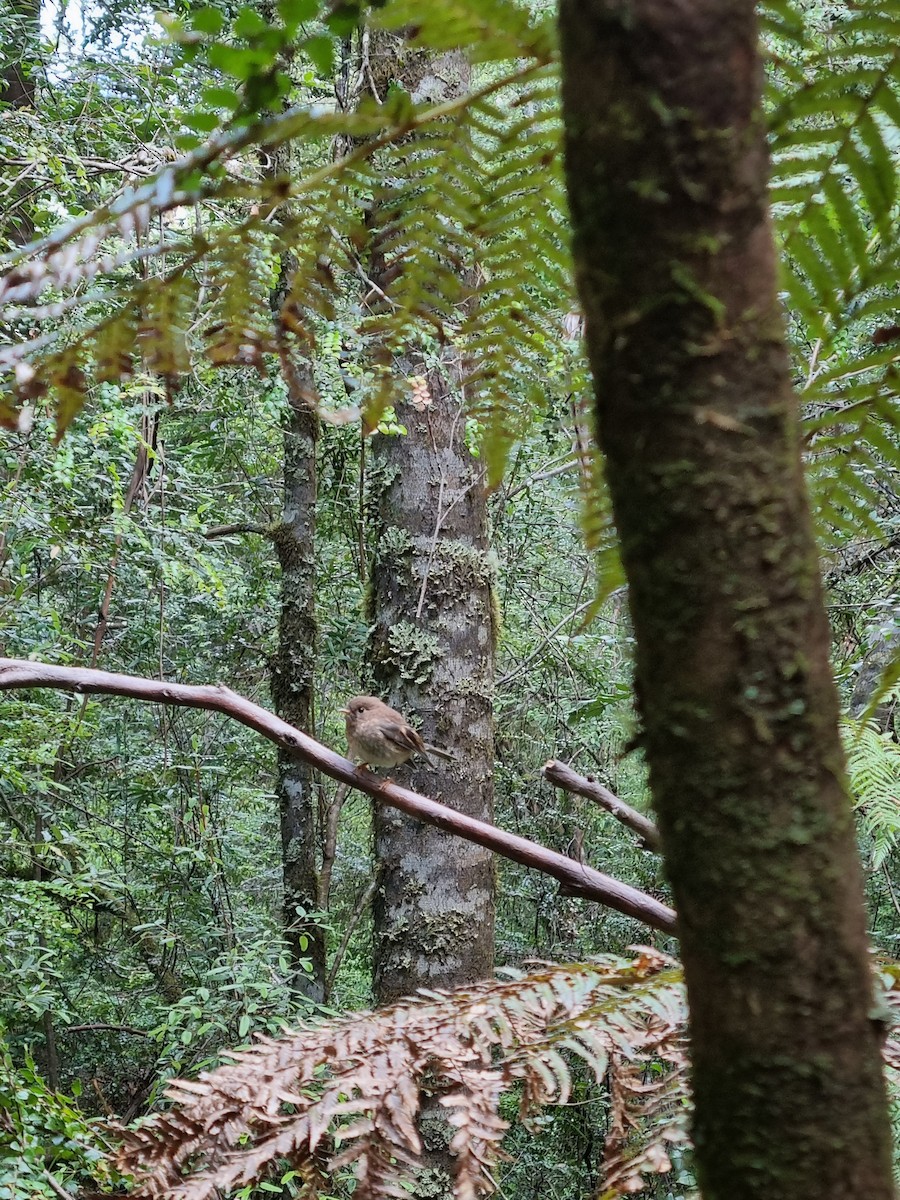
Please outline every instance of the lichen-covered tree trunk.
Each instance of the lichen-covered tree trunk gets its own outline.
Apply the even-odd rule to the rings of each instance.
[[[457,349],[446,346],[439,363],[427,365],[413,345],[393,365],[393,370],[419,382],[407,390],[408,400],[397,405],[397,417],[407,430],[405,436],[375,436],[369,485],[378,530],[372,574],[370,661],[377,692],[419,724],[426,740],[455,753],[454,763],[399,769],[416,789],[475,817],[491,820],[493,807],[493,750],[492,695],[494,658],[493,563],[489,548],[483,471],[466,447]],[[383,807],[374,813],[375,848],[381,883],[375,899],[375,991],[379,1003],[387,1003],[420,987],[450,987],[482,978],[493,971],[493,865],[489,852]],[[406,50],[398,37],[382,34],[371,40],[373,82],[382,96],[395,80],[415,97],[448,98],[468,87],[468,66],[460,53],[434,57]],[[379,232],[402,218],[389,197],[371,213],[374,236],[371,277],[377,285],[403,262],[383,261]]]
[[[379,692],[403,711],[420,719],[425,740],[453,751],[455,762],[417,765],[410,773],[412,787],[481,820],[492,818],[494,620],[492,606],[493,565],[487,538],[485,493],[479,464],[466,451],[459,399],[437,369],[427,377],[434,407],[418,411],[412,403],[398,405],[398,417],[408,430],[404,437],[379,436],[374,467],[377,482],[379,534],[372,574],[372,630],[370,657]],[[421,824],[390,808],[378,807],[375,813],[375,846],[382,882],[375,903],[375,985],[378,1001],[385,1004],[420,987],[451,987],[489,976],[493,969],[493,868],[489,851]]]
[[[697,1166],[704,1194],[711,1200],[891,1197],[890,1142],[875,1023],[860,874],[837,725],[838,706],[829,666],[829,636],[800,458],[797,412],[776,289],[776,259],[767,207],[767,167],[754,4],[740,0],[561,0],[567,168],[578,276],[597,398],[598,424],[626,572],[637,642],[636,684],[655,804],[676,905],[691,1011]]]

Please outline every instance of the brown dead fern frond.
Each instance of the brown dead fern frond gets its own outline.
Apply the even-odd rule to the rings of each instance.
[[[469,1200],[491,1193],[507,1123],[498,1110],[503,1094],[520,1091],[525,1116],[567,1101],[570,1091],[569,1061],[586,1061],[599,1081],[609,1075],[621,1098],[621,1141],[628,1140],[633,1120],[658,1121],[660,1129],[674,1129],[683,1118],[684,1004],[679,971],[663,956],[647,950],[633,961],[610,958],[574,966],[548,966],[531,975],[446,993],[424,995],[380,1011],[324,1022],[277,1039],[263,1037],[251,1049],[232,1053],[233,1062],[192,1081],[176,1081],[169,1089],[175,1107],[124,1133],[118,1164],[136,1178],[139,1196],[186,1200],[205,1200],[217,1191],[253,1183],[286,1162],[310,1181],[309,1195],[315,1195],[314,1177],[325,1158],[331,1170],[350,1166],[356,1174],[358,1199],[407,1195],[421,1149],[418,1124],[421,1085],[438,1086],[453,1134],[456,1197]],[[651,1063],[663,1063],[667,1087],[641,1091],[642,1080]]]

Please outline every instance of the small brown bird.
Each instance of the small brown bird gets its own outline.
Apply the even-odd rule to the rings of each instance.
[[[360,765],[392,768],[405,762],[414,754],[422,755],[431,763],[430,754],[452,762],[453,755],[424,742],[418,732],[410,726],[401,714],[376,697],[356,696],[349,700],[346,707],[338,710],[345,715],[346,735],[351,758]]]

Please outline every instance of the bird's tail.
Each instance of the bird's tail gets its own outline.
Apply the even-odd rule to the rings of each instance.
[[[455,755],[447,751],[426,743],[424,747],[426,753],[426,757],[435,756],[446,761],[455,761]]]

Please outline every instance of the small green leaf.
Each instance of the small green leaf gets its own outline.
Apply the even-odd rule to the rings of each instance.
[[[218,127],[220,123],[218,116],[214,113],[204,110],[194,110],[183,115],[183,122],[190,128],[200,132],[210,132]]]
[[[252,6],[243,6],[239,11],[233,25],[234,36],[242,38],[251,38],[263,33],[269,28],[267,23]]]
[[[208,57],[210,65],[237,79],[244,81],[251,76],[258,65],[258,55],[254,50],[225,45],[221,43],[215,43],[210,48]]]
[[[239,99],[235,89],[219,86],[212,86],[203,89],[201,94],[203,101],[212,107],[226,108],[230,109],[236,107]]]
[[[301,47],[310,59],[321,76],[326,78],[332,75],[334,67],[334,48],[332,39],[327,36],[319,36],[307,40]]]
[[[225,23],[224,14],[218,9],[208,5],[194,13],[191,19],[192,28],[198,32],[214,36],[220,33]]]
[[[354,31],[359,23],[361,18],[360,3],[338,3],[329,14],[326,20],[327,27],[339,38],[349,37]]]
[[[244,98],[244,107],[254,112],[258,112],[267,107],[274,109],[280,107],[279,101],[285,91],[279,84],[279,78],[283,73],[277,76],[269,75],[258,75],[253,77],[248,81]]]
[[[250,1015],[246,1013],[241,1016],[238,1029],[238,1033],[241,1038],[245,1037],[250,1028],[251,1020]]]
[[[185,31],[183,23],[179,18],[169,13],[159,11],[154,14],[155,20],[172,40],[177,41],[184,35]]]
[[[277,9],[286,27],[296,28],[300,23],[314,19],[318,13],[319,5],[317,0],[278,0]]]

